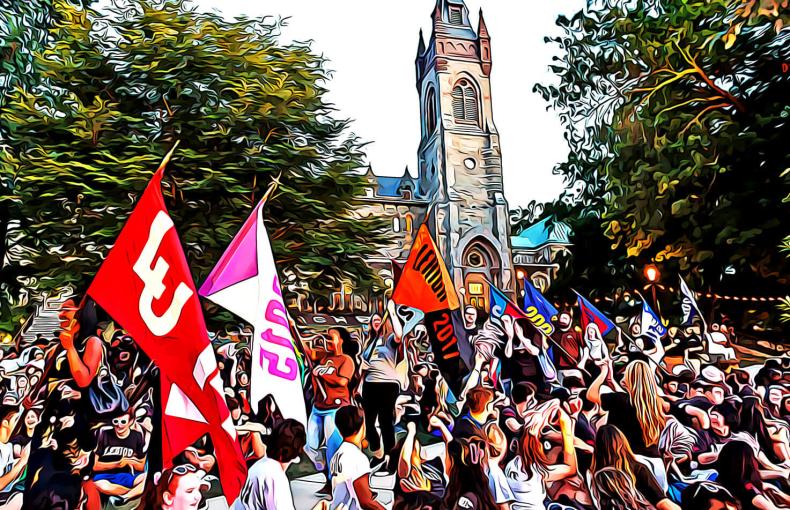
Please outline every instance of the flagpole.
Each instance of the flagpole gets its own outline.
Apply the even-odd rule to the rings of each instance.
[[[563,347],[554,339],[550,336],[545,333],[539,328],[535,326],[529,318],[527,318],[528,322],[540,333],[543,338],[548,340],[556,347],[569,359],[573,359],[573,358],[564,347]],[[585,368],[577,366],[577,369],[584,373],[589,377],[591,377],[591,375]],[[490,284],[488,285],[493,285],[487,278],[485,280]],[[519,306],[513,303],[517,308],[523,312]]]

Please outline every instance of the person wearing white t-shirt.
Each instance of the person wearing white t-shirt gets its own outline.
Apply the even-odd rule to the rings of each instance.
[[[248,472],[248,476],[238,498],[233,505],[232,510],[295,510],[292,493],[286,473],[287,467],[297,460],[306,443],[306,435],[304,426],[296,420],[286,419],[277,424],[273,429],[266,456],[255,462]]]
[[[369,478],[371,471],[369,460],[362,451],[362,442],[365,437],[365,426],[363,414],[360,409],[354,406],[344,406],[338,410],[335,416],[335,424],[338,431],[343,436],[343,442],[337,450],[329,463],[332,485],[332,508],[337,508],[341,505],[347,510],[384,510],[385,507],[376,501],[370,487]]]

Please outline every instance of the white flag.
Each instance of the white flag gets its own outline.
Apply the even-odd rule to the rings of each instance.
[[[694,318],[699,317],[704,321],[702,314],[696,301],[693,293],[689,288],[682,277],[681,275],[680,278],[681,304],[683,315],[683,321],[682,325],[685,326],[691,325]]]
[[[260,400],[270,394],[284,417],[295,419],[306,425],[306,410],[299,363],[288,324],[287,314],[267,232],[262,218],[262,203],[259,203],[246,221],[200,289],[200,294],[252,324],[254,329],[254,334],[251,344],[250,404],[256,412]]]

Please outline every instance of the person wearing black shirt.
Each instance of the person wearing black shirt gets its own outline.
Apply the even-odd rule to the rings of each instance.
[[[483,430],[491,418],[492,406],[494,399],[494,394],[492,390],[478,386],[473,388],[468,392],[466,400],[468,411],[456,420],[452,433],[454,438],[467,438],[475,436],[484,437]]]
[[[101,506],[99,494],[112,496],[129,497],[134,489],[141,491],[145,476],[145,443],[142,433],[132,429],[134,421],[132,411],[128,410],[112,419],[112,427],[101,428],[98,433],[93,470],[94,474],[91,480],[87,481],[84,488],[88,499],[85,506],[86,510],[99,510]]]

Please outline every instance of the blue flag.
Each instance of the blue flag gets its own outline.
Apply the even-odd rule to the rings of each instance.
[[[492,317],[500,318],[504,315],[508,315],[514,318],[514,319],[527,318],[526,316],[508,297],[492,284],[489,284],[490,288],[490,313]]]
[[[527,317],[534,326],[547,336],[553,334],[555,329],[551,319],[560,313],[525,277],[524,282],[524,311]]]
[[[643,296],[642,301],[641,330],[642,335],[649,335],[657,339],[659,339],[664,336],[668,331],[661,321],[659,317],[652,309]]]
[[[602,336],[608,334],[611,330],[615,328],[615,324],[591,303],[586,299],[577,293],[577,298],[579,307],[582,313],[581,320],[582,328],[586,331],[587,326],[591,323],[596,324]]]

